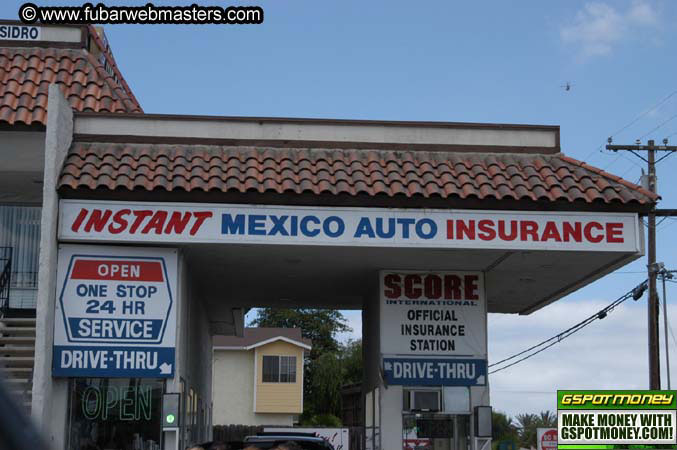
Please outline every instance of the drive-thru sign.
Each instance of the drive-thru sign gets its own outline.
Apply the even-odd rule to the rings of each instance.
[[[177,250],[167,249],[64,245],[59,248],[59,263],[57,273],[57,294],[53,359],[53,375],[77,377],[171,377],[174,373],[175,347]]]

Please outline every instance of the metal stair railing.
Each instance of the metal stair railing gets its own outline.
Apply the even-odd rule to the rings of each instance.
[[[0,317],[4,317],[9,307],[10,285],[11,281],[12,247],[0,247]]]

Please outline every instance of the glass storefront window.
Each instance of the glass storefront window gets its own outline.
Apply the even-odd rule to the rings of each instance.
[[[160,379],[99,378],[80,378],[70,380],[70,414],[69,421],[68,450],[159,450],[161,443],[161,432],[162,396],[164,388],[164,381]]]

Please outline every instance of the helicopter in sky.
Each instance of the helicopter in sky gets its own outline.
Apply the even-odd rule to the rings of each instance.
[[[573,86],[573,84],[568,81],[565,84],[560,86],[562,88],[566,91],[570,91]]]

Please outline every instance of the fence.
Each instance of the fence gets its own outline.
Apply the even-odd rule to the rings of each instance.
[[[229,441],[242,441],[247,436],[255,435],[260,432],[263,432],[263,426],[237,425],[215,425],[213,428],[213,440],[226,442]]]

